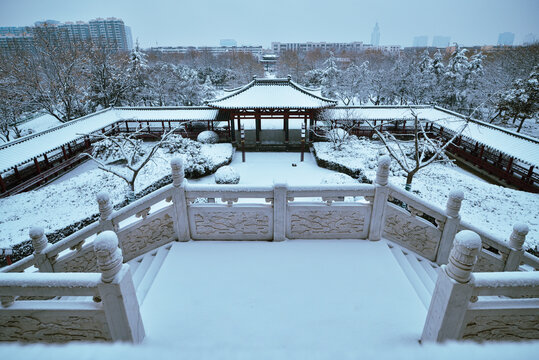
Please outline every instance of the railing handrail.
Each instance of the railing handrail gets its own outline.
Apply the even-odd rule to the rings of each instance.
[[[3,274],[0,278],[0,296],[61,296],[65,295],[78,296],[95,296],[99,295],[98,286],[101,282],[101,273],[45,273],[38,272],[34,273],[9,273]]]

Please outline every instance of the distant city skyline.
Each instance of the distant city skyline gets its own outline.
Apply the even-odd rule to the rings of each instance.
[[[94,18],[116,17],[122,19],[126,25],[131,27],[134,42],[138,40],[141,47],[190,45],[197,46],[217,46],[221,39],[235,39],[238,45],[260,45],[269,49],[271,42],[305,42],[309,41],[344,42],[360,41],[370,43],[373,28],[378,22],[381,45],[400,45],[404,47],[413,46],[413,38],[424,34],[431,37],[441,34],[464,46],[497,44],[499,33],[510,32],[515,34],[514,44],[519,45],[539,34],[539,23],[536,19],[539,12],[539,0],[514,0],[472,1],[466,0],[438,1],[423,0],[374,2],[358,0],[336,0],[330,3],[319,1],[298,0],[294,1],[274,0],[268,8],[267,3],[244,0],[181,2],[171,0],[137,1],[124,1],[96,0],[92,2],[78,2],[58,0],[20,0],[1,3],[0,26],[31,26],[37,21],[52,19],[62,22],[71,21],[88,21]],[[309,21],[297,21],[300,17]]]

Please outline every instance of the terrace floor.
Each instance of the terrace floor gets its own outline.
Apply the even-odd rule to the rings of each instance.
[[[270,242],[200,242],[174,243],[142,305],[141,312],[147,336],[144,343],[171,343],[190,354],[201,350],[217,349],[242,354],[285,354],[305,352],[315,354],[348,351],[353,352],[366,346],[381,348],[388,344],[417,346],[426,316],[425,308],[385,241],[373,242],[362,240],[297,240],[278,243]]]

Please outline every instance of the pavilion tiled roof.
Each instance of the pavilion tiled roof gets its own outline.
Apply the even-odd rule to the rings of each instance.
[[[319,109],[331,107],[337,105],[337,101],[323,97],[314,93],[314,91],[301,86],[292,81],[290,77],[286,79],[258,79],[254,78],[249,84],[219,99],[213,100],[208,102],[208,106],[220,109]]]

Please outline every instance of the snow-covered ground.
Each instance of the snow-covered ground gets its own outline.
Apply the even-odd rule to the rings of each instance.
[[[283,180],[287,181],[289,185],[313,185],[320,184],[323,178],[330,174],[336,173],[334,171],[318,167],[314,158],[311,154],[305,152],[305,162],[300,162],[300,153],[290,152],[246,152],[246,163],[242,162],[241,152],[237,151],[230,165],[236,169],[240,175],[240,180],[239,184],[248,185],[272,185],[274,180],[282,181]],[[210,175],[199,179],[188,180],[192,183],[207,184],[215,184],[214,175]]]
[[[508,240],[514,224],[522,222],[528,224],[530,231],[527,236],[525,246],[531,248],[537,248],[539,244],[539,194],[535,194],[511,189],[491,184],[450,164],[435,163],[430,166],[418,172],[413,179],[412,190],[419,196],[429,202],[445,208],[448,194],[452,189],[461,189],[465,196],[460,213],[463,220],[477,226],[481,229],[498,237]],[[343,146],[342,150],[338,151],[333,150],[330,143],[318,143],[314,145],[319,157],[326,160],[341,164],[351,169],[361,170],[364,175],[372,181],[375,177],[378,154],[386,153],[382,143],[359,139]],[[404,188],[405,178],[402,171],[393,162],[390,173],[390,182]]]
[[[125,200],[126,186],[124,181],[113,175],[96,168],[92,160],[83,164],[81,170],[76,169],[53,182],[39,189],[0,199],[0,248],[9,247],[29,239],[28,230],[33,226],[41,226],[45,228],[45,232],[49,233],[67,226],[86,218],[98,212],[96,194],[102,191],[108,192],[114,205]],[[135,187],[136,192],[140,191],[162,178],[170,174],[170,158],[178,155],[169,154],[159,150],[157,156],[142,169],[136,180]],[[223,163],[231,154],[233,147],[229,144],[218,144],[212,145],[204,144],[200,153],[207,155],[213,163],[218,164]]]

